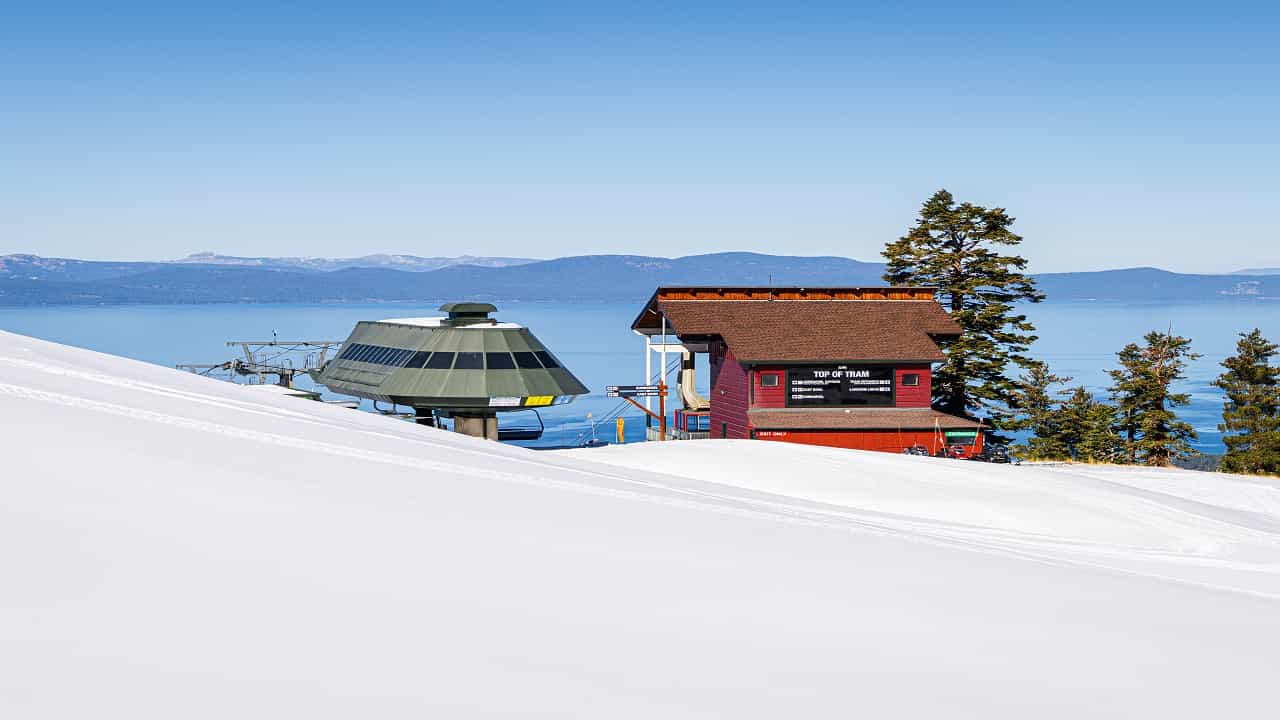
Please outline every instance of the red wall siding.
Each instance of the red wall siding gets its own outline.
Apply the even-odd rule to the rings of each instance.
[[[897,407],[921,407],[926,408],[931,406],[931,366],[926,365],[922,366],[907,366],[895,368],[895,401]],[[920,374],[920,382],[919,386],[903,386],[903,378],[904,374]]]
[[[905,430],[837,431],[770,431],[762,430],[756,432],[756,437],[761,440],[798,443],[843,448],[893,452],[898,453],[914,444],[919,444],[929,449],[931,453],[936,452],[942,441],[932,430]],[[979,434],[977,444],[973,451],[981,452],[983,435]]]
[[[778,367],[756,367],[751,372],[754,389],[754,399],[751,405],[756,408],[784,408],[786,401],[786,373],[784,368]],[[761,377],[767,374],[776,374],[778,378],[778,384],[774,387],[766,387],[761,384]]]
[[[710,354],[711,416],[711,437],[716,438],[724,437],[736,439],[749,439],[747,414],[750,388],[748,370],[734,358],[732,353],[720,342],[712,345]]]

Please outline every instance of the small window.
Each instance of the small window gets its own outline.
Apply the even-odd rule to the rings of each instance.
[[[397,367],[403,367],[414,355],[413,351],[403,349],[399,349],[391,364]]]
[[[760,383],[762,387],[777,387],[779,384],[779,375],[775,373],[767,373],[760,376]]]
[[[920,374],[916,373],[907,373],[902,376],[902,386],[920,386]]]
[[[513,354],[517,367],[524,369],[541,369],[542,365],[538,360],[536,355],[532,352],[515,352]]]
[[[459,369],[484,370],[484,353],[480,352],[458,352],[456,361],[454,365],[454,369]]]
[[[501,369],[515,369],[516,365],[510,353],[504,352],[486,352],[486,365],[489,370]]]
[[[552,369],[560,367],[556,360],[551,356],[549,352],[543,351],[537,351],[535,354],[545,368]]]
[[[355,358],[358,362],[369,362],[370,358],[376,349],[372,346],[366,345],[361,345],[360,349]]]
[[[413,369],[419,369],[425,366],[431,353],[427,351],[419,351],[414,353],[405,365],[405,367]]]
[[[425,367],[429,369],[451,369],[454,359],[454,353],[448,352],[434,352],[426,363]]]

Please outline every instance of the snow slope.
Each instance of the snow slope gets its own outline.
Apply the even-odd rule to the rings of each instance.
[[[144,364],[0,332],[0,717],[654,717],[1270,717],[1275,666],[1280,665],[1280,538],[1276,493],[1263,481],[1156,473],[1007,468],[763,443],[675,443],[549,454],[474,440],[336,407],[271,395]]]
[[[1095,466],[1009,466],[807,446],[788,447],[782,469],[773,443],[742,441],[672,443],[659,454],[642,445],[608,447],[591,453],[592,460],[801,498],[844,508],[847,516],[894,532],[1032,556],[1052,561],[1095,565],[1175,579],[1280,599],[1280,484],[1277,480],[1181,470]]]

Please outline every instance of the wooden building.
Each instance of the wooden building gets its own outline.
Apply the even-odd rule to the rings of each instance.
[[[895,452],[917,445],[934,452],[961,445],[967,455],[981,451],[982,427],[977,420],[942,413],[931,408],[932,366],[945,360],[937,341],[957,336],[961,329],[935,300],[933,289],[912,287],[755,288],[751,287],[659,287],[632,324],[633,330],[646,337],[646,345],[682,351],[685,357],[705,353],[710,365],[710,383],[708,435],[713,438],[751,438]],[[674,334],[678,346],[665,339]]]

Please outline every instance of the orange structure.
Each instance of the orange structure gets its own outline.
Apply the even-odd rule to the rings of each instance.
[[[785,287],[659,287],[631,325],[651,345],[655,336],[664,335],[660,348],[676,348],[687,356],[706,354],[710,364],[709,429],[700,437],[758,439],[896,452],[919,445],[936,454],[950,449],[966,455],[981,452],[983,437],[981,422],[931,409],[932,366],[946,359],[937,343],[959,336],[960,328],[936,301],[934,289],[915,287]],[[680,345],[669,344],[665,335],[674,335]]]

